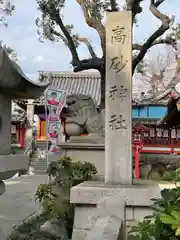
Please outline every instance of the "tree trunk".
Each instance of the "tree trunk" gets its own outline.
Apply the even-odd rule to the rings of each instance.
[[[106,88],[105,83],[106,83],[105,74],[105,68],[104,68],[100,71],[101,79],[101,98],[100,107],[100,111],[103,109],[105,109],[105,86]]]

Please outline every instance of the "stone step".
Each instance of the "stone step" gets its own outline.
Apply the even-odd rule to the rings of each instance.
[[[32,158],[34,159],[36,159],[38,162],[43,161],[47,161],[47,160],[43,158],[44,159],[40,158],[36,157],[36,158]],[[31,158],[29,158],[31,159],[33,159]]]
[[[47,148],[47,144],[45,143],[41,143],[37,142],[36,144],[36,148],[42,148],[46,149]]]
[[[46,164],[31,164],[31,166],[36,167],[46,167],[48,165]]]
[[[34,163],[31,165],[38,166],[46,166],[48,164],[46,163]]]
[[[39,161],[38,159],[32,162],[35,164],[41,163],[45,164],[48,162],[46,161]]]
[[[42,168],[47,167],[47,164],[31,164],[31,166],[36,167],[44,167]]]
[[[45,166],[30,166],[33,167],[35,169],[47,169],[47,166],[43,165]]]
[[[31,162],[31,164],[35,166],[38,165],[47,165],[47,163],[45,162]]]
[[[31,171],[35,172],[38,171],[47,172],[47,168],[46,167],[42,168],[31,167],[31,169],[34,169]]]
[[[47,170],[34,170],[33,173],[37,175],[43,175],[47,174],[46,171]]]
[[[30,161],[37,161],[38,160],[37,156],[36,158],[30,158]]]

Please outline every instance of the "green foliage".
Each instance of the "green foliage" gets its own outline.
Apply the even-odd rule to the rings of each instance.
[[[74,213],[74,206],[70,202],[70,188],[80,183],[85,181],[92,180],[97,173],[96,168],[92,164],[87,162],[83,163],[79,162],[72,162],[72,159],[68,157],[61,157],[60,161],[50,163],[47,170],[50,179],[52,178],[49,183],[45,184],[41,184],[38,188],[36,194],[36,200],[38,200],[40,204],[43,208],[45,213],[52,217],[64,218],[68,224],[72,225],[73,221]]]
[[[165,172],[167,173],[163,175],[162,180],[165,180],[170,182],[176,185],[176,184],[180,182],[180,168],[179,168],[175,171]]]
[[[180,187],[177,186],[180,179],[179,168],[175,173],[170,176],[172,176],[171,180],[175,185],[177,187],[170,189],[163,189],[161,192],[161,198],[157,199],[152,199],[153,203],[152,207],[154,210],[152,216],[147,216],[143,221],[138,223],[138,225],[133,227],[130,231],[128,236],[128,240],[173,240],[180,239]]]
[[[64,0],[37,0],[38,8],[41,13],[42,13],[40,18],[39,16],[36,20],[36,24],[38,28],[38,33],[40,37],[40,41],[43,42],[44,39],[49,40],[53,42],[56,42],[63,41],[66,46],[68,46],[67,41],[67,39],[62,30],[58,20],[58,15],[63,20],[63,16],[62,12],[64,7],[65,7],[66,1]],[[115,0],[110,0],[112,1],[106,0],[96,0],[96,2],[88,4],[88,10],[90,15],[96,20],[100,19],[101,20],[103,19],[105,11],[111,8],[111,1],[113,7],[116,8],[117,4]],[[64,25],[66,29],[69,32],[72,39],[77,48],[80,44],[77,37],[79,35],[74,31],[74,27],[71,23],[70,25]],[[55,11],[57,15],[55,17]]]
[[[46,214],[41,214],[41,215],[34,218],[24,223],[17,227],[14,227],[13,231],[11,232],[7,238],[7,240],[48,240],[58,240],[57,238],[52,236],[47,233],[45,233],[40,230],[40,226],[44,224],[45,222],[49,220],[49,216]]]

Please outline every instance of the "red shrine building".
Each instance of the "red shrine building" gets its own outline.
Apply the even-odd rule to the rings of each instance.
[[[20,114],[16,115],[14,114],[12,115],[11,126],[11,132],[12,146],[23,149],[25,148],[25,143],[26,127],[26,118],[24,114]]]

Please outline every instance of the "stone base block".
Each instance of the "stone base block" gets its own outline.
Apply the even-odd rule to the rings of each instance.
[[[0,195],[4,193],[5,191],[5,185],[3,181],[0,181]]]
[[[85,240],[87,236],[88,232],[88,230],[78,229],[73,229],[73,231],[72,240]]]
[[[126,205],[133,206],[133,205],[138,206],[142,206],[140,205],[146,206],[150,206],[152,203],[150,199],[161,196],[160,195],[160,190],[164,187],[162,186],[154,183],[150,185],[146,184],[138,184],[138,183],[134,185],[112,185],[106,184],[103,182],[95,182],[91,181],[89,182],[85,182],[80,184],[76,186],[71,189],[71,196],[70,194],[71,203],[78,204],[89,205],[96,205],[101,199],[105,197],[117,195],[117,194],[121,195],[121,200],[124,200],[126,203]]]
[[[96,221],[96,209],[94,205],[90,206],[86,205],[82,205],[78,207],[77,206],[75,210],[74,227],[76,229],[83,229],[90,230],[94,225]]]
[[[104,162],[105,156],[105,148],[104,144],[96,143],[88,143],[81,142],[77,143],[68,143],[60,144],[61,150],[62,148],[63,155],[68,156],[66,157],[71,157],[73,161],[88,162],[94,164],[98,172],[98,177],[102,180],[104,180],[104,171],[105,165],[104,167],[105,161]],[[83,137],[80,137],[80,139],[83,139]]]
[[[92,228],[95,228],[100,210],[101,209],[102,215],[104,210],[105,214],[110,214],[118,216],[120,219],[122,216],[124,226],[128,229],[131,225],[133,225],[139,220],[152,213],[151,207],[151,199],[160,197],[160,192],[162,188],[167,187],[171,187],[166,185],[150,184],[152,185],[144,184],[140,184],[125,186],[121,185],[108,185],[103,182],[85,182],[81,184],[76,186],[71,189],[71,194],[70,198],[72,203],[76,205],[75,211],[75,215],[73,235],[73,240],[85,240],[88,233]],[[111,197],[111,209],[105,209],[106,198]],[[124,215],[122,210],[117,206],[118,202],[125,205]],[[115,202],[113,207],[113,201]]]
[[[0,155],[0,181],[8,179],[14,176],[18,171],[23,170],[28,170],[29,156],[22,154],[23,155],[17,154],[19,155]]]
[[[89,232],[86,239],[84,240],[115,240],[120,239],[121,234],[120,233],[121,221],[118,217],[112,216],[105,216],[107,217],[99,218],[98,218],[95,224],[95,226],[93,226],[93,229],[89,231]]]

